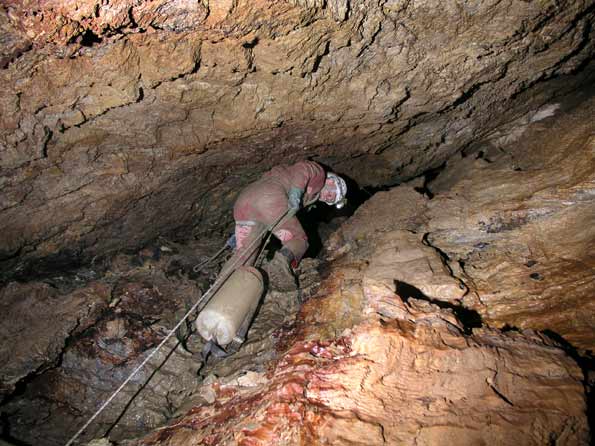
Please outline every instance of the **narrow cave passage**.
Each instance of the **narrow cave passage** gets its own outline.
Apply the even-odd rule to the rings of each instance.
[[[311,240],[317,240],[298,269],[299,289],[291,292],[266,291],[246,339],[238,352],[224,359],[211,356],[203,365],[199,356],[205,342],[188,323],[163,349],[85,432],[83,439],[99,438],[107,433],[114,444],[149,433],[153,428],[167,425],[191,413],[215,407],[222,398],[221,389],[236,386],[241,394],[255,388],[265,401],[275,390],[265,390],[271,379],[271,368],[280,367],[295,341],[320,323],[312,324],[320,305],[334,307],[334,320],[325,322],[323,333],[347,334],[366,319],[355,310],[364,304],[350,287],[370,287],[370,281],[386,281],[407,308],[458,320],[461,335],[472,339],[495,319],[480,300],[489,294],[475,285],[485,262],[498,262],[499,250],[489,252],[492,246],[524,238],[532,214],[550,220],[552,212],[535,211],[510,213],[508,204],[500,202],[489,222],[482,216],[491,205],[489,200],[480,205],[475,227],[447,226],[458,197],[476,207],[489,188],[520,187],[512,175],[528,175],[518,168],[518,143],[524,147],[523,157],[535,157],[537,178],[554,164],[563,176],[563,161],[552,164],[547,158],[559,156],[543,149],[544,140],[580,153],[580,138],[591,130],[582,124],[592,111],[593,100],[577,101],[575,95],[561,102],[566,114],[544,125],[540,119],[527,125],[521,120],[506,130],[509,134],[482,143],[442,165],[406,182],[389,187],[361,188],[353,181],[349,181],[349,206],[339,210],[322,204],[298,214]],[[35,282],[14,282],[4,295],[16,300],[31,292],[78,307],[77,320],[65,343],[54,347],[60,349],[59,358],[25,379],[2,404],[2,437],[11,444],[64,444],[76,426],[80,426],[158,343],[200,294],[208,289],[231,251],[204,265],[222,245],[228,234],[176,241],[161,236],[141,249],[62,274],[42,272]],[[564,336],[548,328],[542,333],[562,347],[582,368],[582,381],[591,388],[592,354],[566,340]],[[529,261],[521,255],[515,268],[525,269],[529,284],[541,284],[533,279],[534,269],[547,280],[554,270],[533,252]],[[343,291],[337,301],[325,301],[336,275],[352,275],[353,262],[360,265],[355,270],[364,272],[363,279],[351,278],[340,287]],[[374,307],[383,321],[395,319],[393,307]],[[502,333],[527,336],[517,324],[505,322]],[[315,356],[328,347],[325,334],[309,355]],[[525,135],[511,143],[501,144],[522,125]],[[492,391],[509,405],[514,404],[500,386]],[[264,268],[281,244],[270,242]],[[516,296],[524,285],[516,279],[510,284],[517,287]],[[104,298],[89,306],[88,296]],[[507,282],[500,277],[497,287],[504,290]],[[566,128],[567,136],[557,133],[557,126]],[[366,306],[375,299],[368,294]],[[533,202],[522,197],[526,207]],[[77,304],[84,300],[84,311]],[[515,194],[505,196],[514,201]],[[534,187],[530,180],[525,187]]]
[[[432,2],[283,0],[278,2],[80,1],[55,0],[51,2],[10,2],[0,5],[0,294],[0,442],[9,446],[63,446],[144,360],[148,361],[72,444],[89,446],[278,445],[590,444],[593,428],[595,321],[595,88],[595,5],[591,2]],[[281,227],[251,272],[252,287],[241,287],[231,309],[252,301],[257,308],[246,335],[233,327],[239,348],[223,358],[198,334],[195,328],[196,311],[168,338],[172,328],[223,274],[233,255],[223,248],[236,228],[232,211],[241,194],[273,168],[310,160],[346,180],[348,204],[339,210],[320,201],[338,199],[340,185],[324,200],[325,175],[315,205],[302,207],[297,214],[309,242],[304,258]],[[309,181],[292,191],[294,174],[276,178],[286,189],[282,207],[305,204]],[[279,260],[284,268],[294,262],[295,288],[278,290]]]

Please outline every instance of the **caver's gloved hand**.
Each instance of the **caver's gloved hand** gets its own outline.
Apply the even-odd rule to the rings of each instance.
[[[291,187],[288,193],[288,205],[290,210],[295,214],[299,210],[301,205],[301,201],[304,191],[296,187]]]

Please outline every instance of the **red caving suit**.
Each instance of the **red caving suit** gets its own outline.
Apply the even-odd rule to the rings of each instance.
[[[304,207],[311,204],[317,200],[321,190],[325,184],[326,176],[324,169],[317,163],[310,161],[302,161],[292,165],[281,165],[275,167],[263,175],[260,179],[246,187],[240,194],[234,206],[234,211],[236,242],[238,250],[247,245],[267,226],[275,223],[288,208],[288,192],[293,187],[303,190],[302,203]],[[297,218],[293,216],[275,230],[274,235],[294,254],[295,262],[293,266],[297,265],[308,248],[307,236]],[[256,243],[253,248],[246,252],[245,256],[250,258],[247,264],[253,263],[260,244]]]

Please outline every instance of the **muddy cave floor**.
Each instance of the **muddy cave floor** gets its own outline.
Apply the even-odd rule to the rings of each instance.
[[[121,254],[108,262],[61,275],[47,276],[41,281],[43,292],[70,295],[80,293],[103,297],[105,301],[91,303],[94,322],[89,326],[83,323],[69,339],[58,362],[49,366],[47,370],[23,384],[2,406],[2,438],[16,445],[35,444],[59,445],[65,443],[76,425],[80,426],[145,357],[214,281],[220,268],[231,252],[226,252],[196,272],[196,268],[213,256],[221,246],[220,236],[209,239],[181,244],[163,238],[135,253]],[[196,333],[191,321],[183,325],[158,354],[101,415],[82,437],[88,439],[102,436],[107,432],[116,440],[145,434],[150,428],[164,423],[190,409],[193,405],[213,402],[214,395],[202,391],[196,394],[196,389],[218,377],[249,381],[252,373],[264,371],[267,363],[277,354],[275,344],[282,331],[291,329],[301,302],[311,296],[320,282],[320,259],[304,258],[298,270],[300,289],[294,292],[268,291],[264,297],[244,343],[238,352],[226,358],[209,357],[205,363],[201,362],[200,354],[206,342]],[[276,246],[273,241],[262,262],[266,264]],[[323,231],[336,227],[338,221],[331,221]]]
[[[411,182],[384,190],[360,190],[360,196],[345,213],[332,219],[320,209],[303,215],[308,222],[320,221],[309,229],[315,241],[311,258],[304,259],[298,271],[301,290],[291,293],[267,292],[241,351],[225,359],[211,358],[203,367],[197,357],[204,343],[195,333],[188,338],[184,349],[175,336],[114,400],[81,437],[86,441],[108,434],[113,441],[135,438],[214,403],[227,385],[253,389],[266,385],[270,364],[284,354],[295,334],[307,324],[335,339],[356,322],[343,320],[321,329],[323,316],[311,315],[318,307],[310,301],[327,299],[329,282],[341,275],[342,302],[334,302],[336,313],[349,320],[353,308],[367,315],[365,305],[353,296],[359,283],[355,271],[367,269],[365,280],[386,281],[387,266],[417,274],[415,281],[389,276],[397,295],[406,302],[403,308],[376,309],[382,320],[407,311],[409,324],[422,314],[438,314],[469,337],[487,321],[464,297],[470,294],[459,278],[463,276],[432,244],[440,244],[439,236],[422,238],[414,229],[422,226],[433,229],[431,221],[432,206],[440,206],[441,195],[453,200],[461,183],[473,184],[475,170],[481,178],[494,171],[495,182],[503,170],[513,185],[519,178],[531,185],[530,170],[523,163],[538,160],[546,151],[528,150],[523,138],[551,140],[552,117],[561,106],[550,104],[512,125],[494,140]],[[193,269],[218,250],[226,238],[221,235],[183,243],[161,238],[137,252],[121,254],[69,273],[48,275],[27,283],[11,282],[3,291],[3,301],[13,305],[13,314],[26,314],[32,324],[23,346],[15,347],[14,355],[37,363],[35,372],[18,382],[15,391],[1,403],[2,438],[14,445],[61,445],[69,438],[154,347],[215,278],[221,261],[212,263],[198,272]],[[577,348],[563,336],[549,330],[549,337],[565,350],[564,359],[554,358],[572,368],[571,356],[583,370],[572,378],[587,386],[592,428],[594,363],[589,350]],[[575,123],[567,137],[559,141],[560,147],[581,149],[579,136],[592,133],[592,123],[586,126],[569,112]],[[391,246],[423,261],[424,269],[388,252],[381,263],[373,264]],[[498,250],[498,234],[515,234],[510,222],[505,231],[489,231],[490,241]],[[593,116],[594,100],[578,106],[580,116]],[[504,326],[497,336],[507,337],[522,336],[514,326]],[[523,406],[516,398],[494,389],[511,406]],[[514,143],[526,150],[522,157],[507,148]],[[56,321],[54,325],[32,323],[39,318]],[[585,426],[573,428],[583,441]],[[534,272],[529,283],[541,284]],[[557,163],[556,170],[564,171],[564,163]],[[231,420],[240,415],[229,413]],[[437,293],[445,299],[435,299]]]

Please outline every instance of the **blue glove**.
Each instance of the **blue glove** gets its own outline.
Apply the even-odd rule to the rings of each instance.
[[[234,233],[226,242],[226,247],[228,247],[232,249],[233,250],[235,250],[237,245],[236,242],[236,237]]]
[[[304,191],[296,187],[291,187],[288,193],[288,205],[290,209],[296,212],[300,209],[302,196],[304,192]]]

